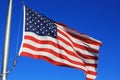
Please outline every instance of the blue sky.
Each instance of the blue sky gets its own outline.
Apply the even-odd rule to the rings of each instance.
[[[42,13],[43,14],[56,21],[61,22],[83,33],[102,41],[104,45],[100,48],[99,57],[98,71],[98,75],[96,80],[118,80],[120,76],[120,47],[120,35],[119,37],[120,31],[120,1],[118,0],[24,0],[25,4],[35,10]],[[25,57],[19,57],[18,60],[16,67],[13,72],[11,72],[8,76],[8,80],[85,80],[85,77],[83,71],[78,70],[71,68],[61,67],[55,66],[45,61],[41,60],[36,60],[31,58]],[[8,63],[9,70],[12,66],[12,65],[14,58],[17,54],[18,53],[21,42],[22,36],[22,17],[23,19],[22,1],[20,0],[13,0],[13,9],[11,31],[10,47],[9,58],[9,65]],[[1,68],[4,39],[5,25],[6,21],[7,9],[8,0],[0,0],[0,12],[1,10],[0,17],[0,29],[1,27],[0,34],[0,63],[0,68]]]

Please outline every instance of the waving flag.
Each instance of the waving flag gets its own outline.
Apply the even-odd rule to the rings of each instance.
[[[37,12],[32,10],[25,6],[24,7],[24,27],[23,40],[20,51],[19,55],[22,56],[26,56],[37,59],[42,59],[47,61],[53,64],[60,66],[65,66],[78,69],[84,71],[86,75],[86,80],[94,80],[96,77],[97,73],[96,71],[98,59],[98,55],[99,47],[100,47],[102,43],[99,41],[91,37],[81,33],[61,23],[56,22]]]

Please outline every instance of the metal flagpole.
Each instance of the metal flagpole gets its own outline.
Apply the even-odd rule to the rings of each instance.
[[[12,12],[12,0],[9,0],[8,11],[6,23],[6,30],[5,34],[4,47],[3,59],[2,64],[2,77],[1,75],[2,79],[3,80],[7,80],[7,74],[8,70],[7,72],[8,68],[8,58],[9,48],[10,34],[11,18]]]

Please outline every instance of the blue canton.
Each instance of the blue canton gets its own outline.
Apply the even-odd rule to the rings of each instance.
[[[38,35],[41,36],[50,36],[54,38],[56,38],[57,34],[57,26],[56,26],[54,21],[41,14],[26,7],[25,9],[26,11],[25,17],[26,15],[25,20],[25,31],[28,32],[33,32]]]

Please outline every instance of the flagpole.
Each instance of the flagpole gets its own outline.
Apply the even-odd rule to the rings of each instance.
[[[12,12],[12,0],[9,0],[8,10],[6,24],[6,30],[5,34],[4,47],[3,59],[2,64],[2,80],[7,80],[8,64],[8,58],[9,48],[10,34],[11,18]]]

